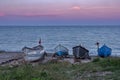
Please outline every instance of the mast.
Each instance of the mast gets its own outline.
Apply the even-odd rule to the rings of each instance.
[[[99,42],[97,42],[96,45],[97,45],[97,49],[99,49]]]

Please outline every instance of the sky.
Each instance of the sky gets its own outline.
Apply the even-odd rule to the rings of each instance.
[[[82,25],[90,25],[88,24],[94,25],[98,24],[102,25],[106,24],[107,25],[120,25],[120,0],[0,0],[0,25]]]

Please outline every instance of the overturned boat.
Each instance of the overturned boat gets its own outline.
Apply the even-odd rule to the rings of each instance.
[[[65,57],[67,57],[68,53],[69,50],[65,47],[60,44],[54,48],[55,52],[55,55]]]
[[[112,53],[112,49],[108,47],[108,46],[104,44],[100,49],[99,47],[99,43],[96,43],[98,47],[97,52],[98,52],[98,56],[103,57],[109,57]]]
[[[89,54],[89,50],[88,50],[82,46],[81,45],[73,47],[73,54],[76,59],[87,59],[85,58],[90,59]]]
[[[22,50],[25,54],[25,58],[24,56],[25,61],[33,62],[41,60],[43,60],[46,54],[43,46],[41,45],[39,45],[32,48],[26,47],[25,46]]]

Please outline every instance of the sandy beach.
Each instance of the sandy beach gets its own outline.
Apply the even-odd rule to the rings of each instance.
[[[25,54],[22,52],[4,52],[0,53],[0,64],[1,66],[5,65],[9,65],[7,64],[12,65],[18,65],[19,63],[19,65],[23,63]],[[75,63],[74,58],[74,56],[73,55],[69,55],[69,57],[68,58],[64,58],[60,59],[56,57],[52,57],[53,55],[53,53],[47,53],[47,56],[45,56],[44,60],[37,61],[40,63],[46,63],[50,61],[54,61],[63,62],[68,62],[72,64],[74,64]],[[79,61],[75,61],[78,63],[85,63],[90,62],[93,60],[91,59],[92,60],[86,59],[82,59]]]
[[[4,52],[0,53],[0,66],[4,66],[9,65],[9,66],[24,65],[24,63],[26,63],[24,59],[25,55],[23,52]],[[49,62],[67,62],[72,64],[76,64],[85,63],[91,62],[96,58],[98,58],[98,56],[91,56],[90,55],[91,59],[80,59],[76,60],[73,55],[68,55],[68,57],[66,58],[53,57],[53,53],[47,53],[47,57],[46,55],[45,58],[41,60],[40,58],[40,60],[36,62],[32,62],[32,64],[36,63],[35,64],[39,63],[43,64]],[[110,57],[114,57],[116,56],[112,56]],[[116,57],[118,57],[117,55]]]
[[[8,64],[14,61],[18,61],[22,59],[23,59],[24,55],[24,53],[20,52],[4,52],[0,53],[0,65],[3,65]]]

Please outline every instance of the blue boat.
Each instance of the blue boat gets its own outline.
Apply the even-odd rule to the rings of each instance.
[[[56,46],[54,50],[55,50],[55,55],[60,56],[65,56],[65,58],[68,54],[68,49],[60,44],[57,46]]]
[[[97,53],[98,51],[98,56],[103,57],[109,57],[111,55],[112,51],[113,50],[104,44],[100,49],[99,47],[99,43],[97,43],[98,47]]]

